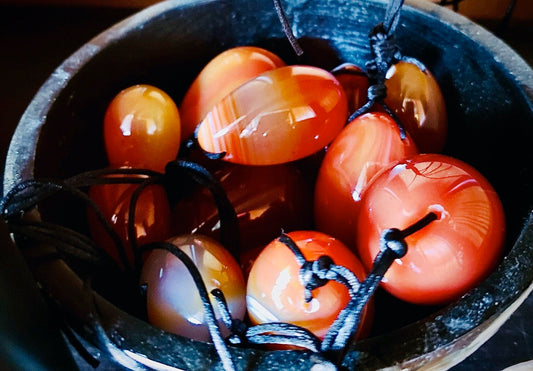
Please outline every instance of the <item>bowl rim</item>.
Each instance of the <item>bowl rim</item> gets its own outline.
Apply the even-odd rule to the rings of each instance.
[[[58,66],[40,88],[23,114],[15,130],[7,152],[3,183],[4,194],[16,184],[23,180],[32,178],[36,151],[36,146],[27,146],[27,142],[36,143],[48,112],[61,92],[69,83],[79,69],[98,53],[130,31],[142,25],[147,20],[176,8],[182,8],[215,2],[219,0],[167,0],[148,7],[128,17],[107,29],[82,46]],[[424,320],[427,326],[447,326],[446,321],[451,320],[446,315],[459,305],[477,300],[484,295],[482,291],[508,269],[516,269],[521,285],[518,290],[496,306],[496,311],[488,314],[479,325],[472,330],[465,332],[458,331],[447,343],[435,348],[426,349],[427,344],[417,344],[425,351],[412,358],[396,362],[395,367],[416,367],[427,364],[429,358],[438,359],[441,365],[451,367],[464,359],[487,341],[520,305],[533,290],[533,277],[520,268],[526,266],[518,254],[533,251],[533,210],[528,217],[524,222],[521,234],[509,253],[493,274],[479,287],[473,290],[458,301],[432,316],[432,321]],[[426,0],[406,0],[405,4],[410,10],[431,17],[440,22],[444,22],[488,51],[496,61],[506,67],[517,86],[521,88],[527,98],[530,110],[533,111],[533,69],[509,46],[489,31],[458,13]],[[366,348],[383,339],[382,335],[355,343],[351,350],[356,353],[364,353]],[[380,3],[387,3],[381,0],[371,0]],[[415,323],[405,327],[412,327],[419,324]],[[396,333],[406,330],[402,327]]]

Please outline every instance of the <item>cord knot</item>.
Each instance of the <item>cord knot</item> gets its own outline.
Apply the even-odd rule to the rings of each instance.
[[[404,237],[405,237],[404,232],[400,230],[395,228],[385,230],[382,234],[381,237],[380,247],[382,251],[389,250],[395,253],[396,258],[400,258],[404,256],[407,252],[407,244]]]
[[[322,255],[317,260],[311,261],[307,261],[301,266],[299,274],[299,280],[305,288],[305,298],[306,302],[310,302],[312,299],[312,290],[323,286],[333,278],[330,274],[330,270],[334,263],[330,257],[326,255]]]
[[[374,58],[367,64],[367,68],[370,74],[379,75],[383,78],[391,65],[401,59],[401,53],[396,43],[394,35],[387,32],[383,24],[381,23],[374,27],[369,36],[369,42],[372,54]]]
[[[387,89],[385,84],[381,83],[370,85],[367,91],[367,97],[369,101],[376,102],[380,102],[387,97]]]

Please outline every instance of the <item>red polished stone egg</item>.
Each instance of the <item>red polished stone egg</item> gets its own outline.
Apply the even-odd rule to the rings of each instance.
[[[324,337],[341,310],[346,306],[350,299],[348,289],[338,282],[332,281],[312,291],[313,299],[307,303],[304,295],[305,289],[298,278],[300,267],[293,252],[283,243],[276,239],[266,246],[253,265],[248,278],[246,298],[249,317],[253,324],[276,322],[286,322],[306,328],[320,338]],[[362,281],[366,276],[363,266],[355,254],[339,240],[317,231],[295,231],[287,234],[301,250],[307,260],[315,260],[324,255],[331,257],[334,263],[348,268]],[[359,329],[359,335],[368,331],[372,315],[369,311],[372,306],[367,303],[363,312]]]
[[[240,46],[223,51],[210,61],[201,71],[189,88],[179,106],[182,122],[182,139],[189,137],[194,131],[196,127],[214,105],[240,85],[266,71],[286,65],[279,57],[273,53],[260,47],[248,46]]]
[[[402,141],[397,124],[386,113],[368,113],[357,117],[345,127],[328,148],[320,168],[315,186],[314,203],[314,218],[317,229],[338,238],[353,249],[355,244],[354,233],[361,197],[367,185],[375,174],[389,164],[417,154],[417,149],[409,135]]]
[[[272,165],[297,160],[317,152],[331,142],[344,126],[348,114],[346,97],[340,84],[332,74],[320,68],[308,66],[285,66],[266,72],[240,86],[213,107],[200,124],[197,134],[198,142],[205,151],[215,153],[225,153],[224,160],[236,163],[252,165]]]
[[[444,304],[458,298],[476,285],[494,269],[502,256],[505,233],[505,217],[501,203],[495,191],[486,179],[476,170],[464,162],[440,154],[421,154],[405,160],[382,172],[374,178],[363,195],[356,233],[358,253],[366,267],[370,267],[374,258],[380,250],[380,237],[383,231],[390,228],[405,229],[433,211],[438,218],[405,239],[408,247],[407,254],[394,262],[385,275],[382,285],[388,292],[405,301],[417,304]]]

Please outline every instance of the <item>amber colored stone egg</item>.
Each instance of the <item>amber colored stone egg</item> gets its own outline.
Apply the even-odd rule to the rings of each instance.
[[[341,85],[332,74],[320,68],[308,66],[287,66],[266,72],[242,85],[235,90],[212,108],[200,125],[197,134],[199,144],[204,150],[214,153],[225,153],[224,160],[236,163],[254,165],[269,165],[287,162],[305,157],[318,151],[330,143],[343,127],[347,118],[347,101]]]
[[[182,138],[184,139],[190,136],[209,110],[220,100],[240,85],[266,71],[286,65],[279,57],[271,52],[262,48],[251,46],[241,46],[226,50],[215,57],[204,67],[188,89],[179,107],[182,121]]]
[[[436,153],[441,152],[446,142],[447,130],[447,116],[444,98],[436,80],[429,70],[421,70],[419,66],[409,62],[400,61],[389,69],[386,78],[387,95],[385,102],[399,118],[405,128],[411,135],[421,153]]]
[[[392,162],[400,160],[418,153],[415,145],[409,136],[402,140],[398,127],[391,117],[383,113],[368,113],[358,117],[348,124],[329,147],[320,168],[315,187],[314,217],[317,229],[338,238],[354,249],[354,231],[361,197],[367,185],[375,174]]]
[[[109,104],[104,117],[104,141],[109,164],[116,167],[125,166],[148,169],[163,172],[166,164],[170,161],[174,160],[179,151],[180,143],[181,121],[177,106],[171,97],[165,92],[154,86],[142,84],[129,87],[119,92]]]

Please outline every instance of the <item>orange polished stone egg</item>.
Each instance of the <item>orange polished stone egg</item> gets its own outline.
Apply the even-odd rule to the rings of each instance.
[[[437,82],[429,70],[421,68],[413,63],[401,61],[390,67],[387,73],[385,85],[387,89],[387,96],[384,101],[394,112],[398,117],[415,142],[421,153],[436,153],[441,152],[445,144],[447,135],[447,116],[444,98]]]
[[[172,98],[165,92],[158,88],[150,85],[140,84],[125,89],[118,93],[108,106],[104,118],[104,140],[106,152],[110,165],[116,167],[125,166],[148,169],[163,172],[166,164],[174,159],[178,153],[180,145],[181,122],[178,109]]]
[[[266,165],[277,164],[303,158],[316,152],[330,143],[343,127],[347,118],[347,101],[341,85],[332,74],[320,68],[308,66],[285,66],[264,73],[240,86],[213,107],[200,124],[197,134],[198,143],[205,151],[215,153],[225,153],[224,160],[236,163],[254,165]]]
[[[293,252],[283,243],[277,239],[268,244],[253,264],[248,280],[246,297],[248,312],[251,322],[255,324],[274,322],[286,322],[306,328],[320,338],[324,337],[342,309],[349,303],[350,296],[347,288],[340,283],[332,281],[312,291],[313,297],[310,302],[306,302],[304,288],[299,279],[300,267]],[[296,244],[300,249],[306,260],[315,260],[324,255],[331,257],[334,263],[349,268],[361,282],[366,276],[363,266],[353,252],[349,249],[339,240],[317,231],[295,231],[287,234]],[[360,335],[368,330],[372,316],[372,304],[367,303],[363,312],[359,327]]]
[[[347,125],[328,148],[320,168],[315,187],[314,206],[314,218],[317,229],[340,239],[346,244],[353,248],[355,243],[354,234],[359,206],[362,195],[367,185],[376,173],[393,162],[418,153],[416,146],[408,134],[402,141],[397,124],[387,114],[376,112],[361,115]]]
[[[253,46],[241,46],[226,50],[215,57],[205,66],[190,86],[179,106],[182,122],[182,129],[181,134],[183,139],[187,138],[193,133],[197,126],[214,105],[240,85],[266,71],[286,65],[276,54],[262,48]]]

